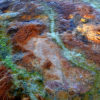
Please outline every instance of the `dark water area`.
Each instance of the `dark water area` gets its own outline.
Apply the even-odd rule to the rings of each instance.
[[[0,100],[100,100],[100,1],[98,0],[0,0]]]

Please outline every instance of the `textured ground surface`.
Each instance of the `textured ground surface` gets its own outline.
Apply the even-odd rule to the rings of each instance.
[[[10,37],[10,41],[12,44],[12,48],[13,62],[20,68],[25,68],[28,72],[37,71],[42,72],[43,78],[44,87],[46,91],[50,96],[49,99],[42,98],[39,94],[35,96],[40,100],[52,100],[56,98],[58,100],[82,100],[79,96],[83,95],[87,92],[92,89],[94,82],[95,79],[92,73],[77,66],[73,64],[64,57],[61,52],[62,51],[59,45],[54,41],[52,39],[48,34],[50,34],[49,27],[50,24],[48,15],[45,13],[47,13],[45,4],[41,3],[40,1],[24,0],[13,1],[1,0],[0,3],[0,28],[2,29],[4,22],[7,23],[6,32],[6,34]],[[75,50],[76,52],[84,54],[86,58],[87,62],[96,64],[99,71],[100,67],[100,12],[93,8],[89,4],[83,3],[74,3],[61,0],[46,0],[47,2],[46,3],[47,7],[52,7],[55,12],[55,23],[56,23],[55,27],[55,31],[59,33],[59,35],[65,46],[67,48],[70,50]],[[6,96],[12,98],[9,100],[17,100],[16,97],[12,96],[8,96],[8,92],[11,86],[12,85],[11,80],[12,79],[9,70],[5,66],[1,65],[0,68],[0,100],[6,99],[7,100]],[[21,100],[29,100],[29,97],[27,97],[23,96]],[[91,100],[86,97],[85,96],[84,100]],[[2,61],[0,58],[0,62]]]

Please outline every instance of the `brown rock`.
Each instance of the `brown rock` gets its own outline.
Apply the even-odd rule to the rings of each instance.
[[[30,24],[31,25],[22,26],[16,34],[13,39],[13,41],[20,44],[24,44],[28,42],[26,41],[29,41],[32,37],[36,37],[37,36],[43,31],[44,27],[45,26],[38,26]]]
[[[39,61],[39,65],[38,68],[42,70],[45,82],[46,89],[47,88],[49,88],[53,90],[60,89],[70,90],[71,89],[77,93],[78,92],[82,93],[87,91],[91,88],[87,85],[89,84],[90,85],[88,80],[92,80],[88,78],[90,78],[90,74],[87,72],[81,69],[77,68],[72,68],[68,62],[67,61],[67,60],[62,57],[60,53],[60,48],[58,48],[58,47],[55,43],[50,40],[49,40],[45,37],[31,37],[31,39],[27,41],[27,43],[23,45],[24,44],[20,44],[23,48],[29,52],[33,53],[35,56],[36,57],[40,59]],[[26,58],[26,62],[29,58],[27,60],[27,56]],[[81,78],[79,77],[82,76]],[[85,75],[87,76],[84,76]]]
[[[38,57],[38,62],[39,66],[34,66],[38,69],[42,70],[44,78],[45,87],[48,88],[49,88],[54,91],[63,89],[71,91],[70,90],[76,91],[74,92],[77,93],[83,93],[89,90],[90,88],[90,84],[89,80],[91,80],[91,76],[90,73],[83,70],[79,68],[74,68],[70,65],[66,59],[61,56],[60,49],[57,45],[45,36],[38,36],[40,31],[37,30],[37,28],[34,30],[35,27],[32,26],[32,29],[31,34],[29,34],[31,25],[27,26],[23,26],[15,35],[13,39],[15,43],[16,43],[25,50],[29,52],[35,56],[37,59]],[[29,61],[30,62],[35,59],[30,57],[32,56],[27,56],[23,58],[23,64],[25,60],[25,63]],[[26,31],[23,30],[25,29]],[[28,26],[29,28],[27,28]],[[28,31],[26,30],[28,29]],[[20,37],[22,38],[19,38]]]
[[[12,84],[11,81],[11,75],[10,74],[4,66],[0,66],[0,100],[7,100],[8,96],[8,93],[10,89]]]
[[[99,60],[100,56],[100,52],[97,51],[100,50],[99,48],[95,49],[93,49],[97,47],[95,46],[94,48],[94,44],[95,45],[99,46],[99,43],[98,45],[94,43],[86,43],[88,42],[85,43],[79,39],[76,38],[76,36],[66,33],[64,33],[62,37],[62,39],[66,47],[70,49],[77,49],[78,52],[84,52],[86,55],[87,60],[91,60],[92,62],[96,62],[95,63],[100,65],[100,58]]]
[[[51,89],[56,90],[58,87],[58,90],[64,88],[65,90],[69,90],[71,89],[75,91],[76,93],[78,92],[83,93],[89,90],[90,88],[90,84],[89,80],[91,80],[91,75],[87,72],[81,69],[77,68],[72,68],[70,64],[67,61],[67,60],[62,57],[60,53],[60,48],[58,48],[58,46],[50,40],[47,40],[47,38],[33,38],[29,41],[28,41],[26,45],[24,45],[24,49],[28,49],[27,50],[34,53],[36,57],[40,58],[40,68],[43,72],[44,80],[45,78],[45,83],[46,87],[50,88]],[[33,44],[30,48],[30,43],[31,45],[33,42]],[[80,77],[81,76],[83,77]]]
[[[58,100],[67,100],[69,96],[68,92],[64,91],[59,91],[57,94],[57,96]]]
[[[25,67],[28,71],[32,71],[34,68],[34,67],[36,64],[34,61],[37,59],[34,55],[28,52],[27,52],[21,60],[16,61],[16,63],[20,66],[21,66]]]
[[[88,71],[84,71],[84,70],[77,67],[72,67],[72,65],[66,60],[68,59],[63,58],[61,54],[61,50],[57,45],[56,43],[55,43],[46,36],[40,36],[40,33],[43,31],[44,27],[39,27],[35,25],[29,24],[31,25],[26,25],[21,27],[18,31],[13,38],[13,43],[24,50],[20,50],[22,51],[30,53],[22,59],[22,63],[26,64],[31,63],[37,59],[38,63],[38,65],[34,67],[37,67],[35,68],[41,70],[43,74],[45,87],[47,90],[51,90],[48,92],[53,93],[62,90],[68,91],[71,93],[70,91],[72,91],[76,93],[84,93],[88,91],[91,87],[91,80],[93,80],[90,73]],[[59,8],[63,8],[58,10],[58,11],[62,18],[69,20],[69,15],[75,12],[76,10],[74,4],[69,4],[61,3]],[[65,36],[64,39],[64,43],[69,44],[68,47],[72,47],[70,48],[73,49],[73,45],[75,47],[81,46],[82,47],[79,47],[83,49],[84,47],[89,49],[90,48],[86,46],[82,46],[84,45],[84,43],[75,39],[73,41],[73,36],[70,35],[67,40]],[[85,9],[81,8],[80,7],[77,11],[81,16],[81,11],[82,9],[85,14],[89,14],[93,12],[90,7],[86,6],[87,8]],[[62,92],[61,95],[63,95],[63,99],[68,97],[66,97],[65,97]],[[35,65],[31,65],[32,68]],[[54,9],[57,10],[57,7]],[[35,57],[35,58],[33,57],[34,55]],[[86,13],[85,11],[86,10]]]
[[[76,11],[83,17],[89,19],[94,19],[95,17],[94,10],[91,6],[84,4],[80,4],[76,5]]]
[[[65,86],[63,87],[67,88],[65,87],[69,88],[69,91],[72,91],[80,93],[84,93],[90,89],[91,88],[91,84],[90,86],[91,82],[89,82],[91,79],[92,78],[88,71],[85,71],[79,68],[71,68],[73,67],[69,68],[68,70],[64,69],[63,71],[65,76]],[[87,87],[89,88],[86,88]]]

